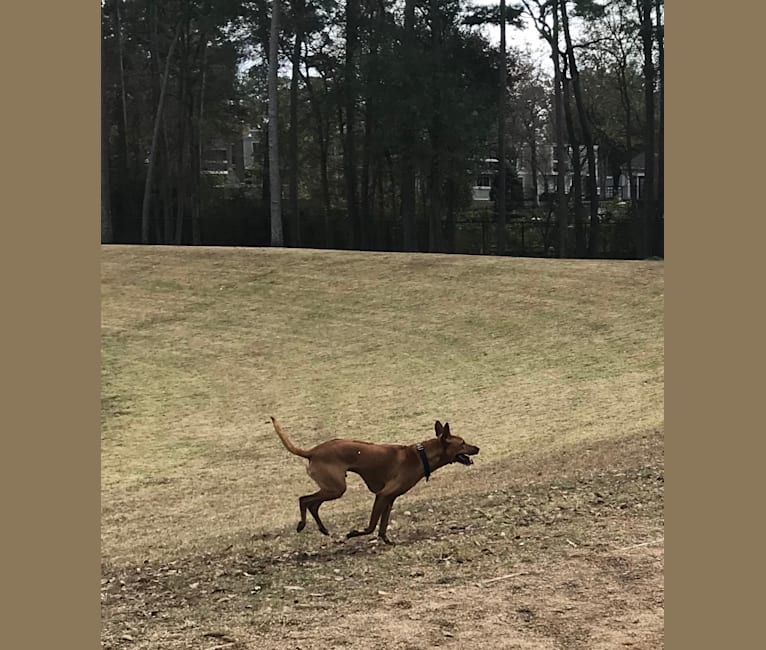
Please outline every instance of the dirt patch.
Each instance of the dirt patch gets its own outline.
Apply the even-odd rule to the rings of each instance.
[[[321,648],[382,647],[390,648],[457,647],[596,649],[663,647],[664,609],[663,568],[663,510],[664,480],[662,432],[649,432],[641,436],[563,448],[555,452],[523,457],[471,473],[458,493],[444,484],[418,499],[397,503],[395,537],[399,545],[389,548],[367,540],[329,540],[308,529],[300,535],[286,529],[221,542],[221,547],[175,558],[169,562],[116,567],[105,561],[102,582],[103,648]],[[334,528],[340,532],[367,515],[364,511],[334,518]]]
[[[292,647],[311,648],[341,647],[344,637],[372,647],[419,648],[436,646],[534,649],[557,648],[661,648],[663,644],[663,610],[662,589],[655,578],[661,572],[662,552],[655,549],[630,557],[627,573],[603,572],[590,555],[582,554],[545,566],[535,565],[506,579],[487,586],[463,586],[430,590],[416,594],[400,590],[377,599],[366,609],[357,606],[313,627],[299,624],[282,629],[278,634],[266,633],[261,640],[263,647],[281,648]]]

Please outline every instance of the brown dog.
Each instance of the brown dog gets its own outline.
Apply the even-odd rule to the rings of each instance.
[[[376,495],[369,524],[363,531],[353,530],[347,534],[348,538],[373,533],[380,519],[379,537],[387,544],[393,544],[385,536],[394,499],[408,491],[425,476],[427,481],[433,471],[453,462],[469,465],[474,464],[469,456],[479,454],[479,448],[467,443],[460,437],[451,435],[448,423],[435,422],[436,437],[415,445],[376,444],[346,439],[334,439],[321,443],[308,451],[296,447],[282,429],[276,419],[272,417],[272,423],[283,444],[291,453],[308,459],[307,473],[319,486],[319,491],[299,497],[300,519],[296,529],[299,533],[306,525],[306,509],[312,514],[321,533],[330,535],[319,517],[318,510],[323,502],[340,498],[346,490],[346,476],[349,471],[358,474],[363,479],[370,491]]]

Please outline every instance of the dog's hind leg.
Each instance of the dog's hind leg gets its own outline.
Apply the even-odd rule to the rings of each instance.
[[[308,504],[308,509],[314,518],[321,533],[329,536],[330,533],[321,520],[319,516],[319,507],[326,501],[334,500],[339,498],[343,495],[343,491],[332,492],[320,491],[317,495],[315,499]]]
[[[306,519],[306,509],[310,512],[317,524],[320,532],[329,536],[329,532],[320,519],[318,511],[320,506],[326,501],[338,499],[345,493],[346,487],[345,472],[331,467],[313,464],[306,470],[319,486],[320,490],[315,493],[300,497],[299,502],[301,510],[301,520],[296,528],[299,532],[305,527]]]
[[[319,492],[310,495],[306,495],[299,497],[300,519],[298,523],[296,528],[297,532],[301,532],[304,528],[306,524],[306,518],[307,502]]]

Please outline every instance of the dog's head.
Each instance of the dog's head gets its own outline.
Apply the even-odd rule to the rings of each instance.
[[[474,463],[470,456],[480,453],[479,447],[470,444],[460,437],[452,435],[449,428],[449,422],[442,425],[438,419],[435,423],[435,430],[436,436],[440,441],[448,458],[447,463],[452,463],[457,462],[468,466]]]

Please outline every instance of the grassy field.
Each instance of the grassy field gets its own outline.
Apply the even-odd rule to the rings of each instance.
[[[104,648],[304,648],[359,647],[660,648],[663,640],[663,264],[656,262],[577,261],[264,249],[198,249],[112,246],[102,249],[102,633]],[[453,432],[482,447],[474,467],[448,466],[396,502],[388,535],[398,544],[390,549],[365,538],[344,541],[343,533],[366,522],[373,499],[359,478],[350,474],[347,495],[321,509],[333,538],[319,535],[312,521],[297,535],[297,496],[315,490],[302,465],[280,445],[267,416],[274,414],[297,443],[305,448],[332,436],[409,444],[433,435],[434,419],[449,420]]]

